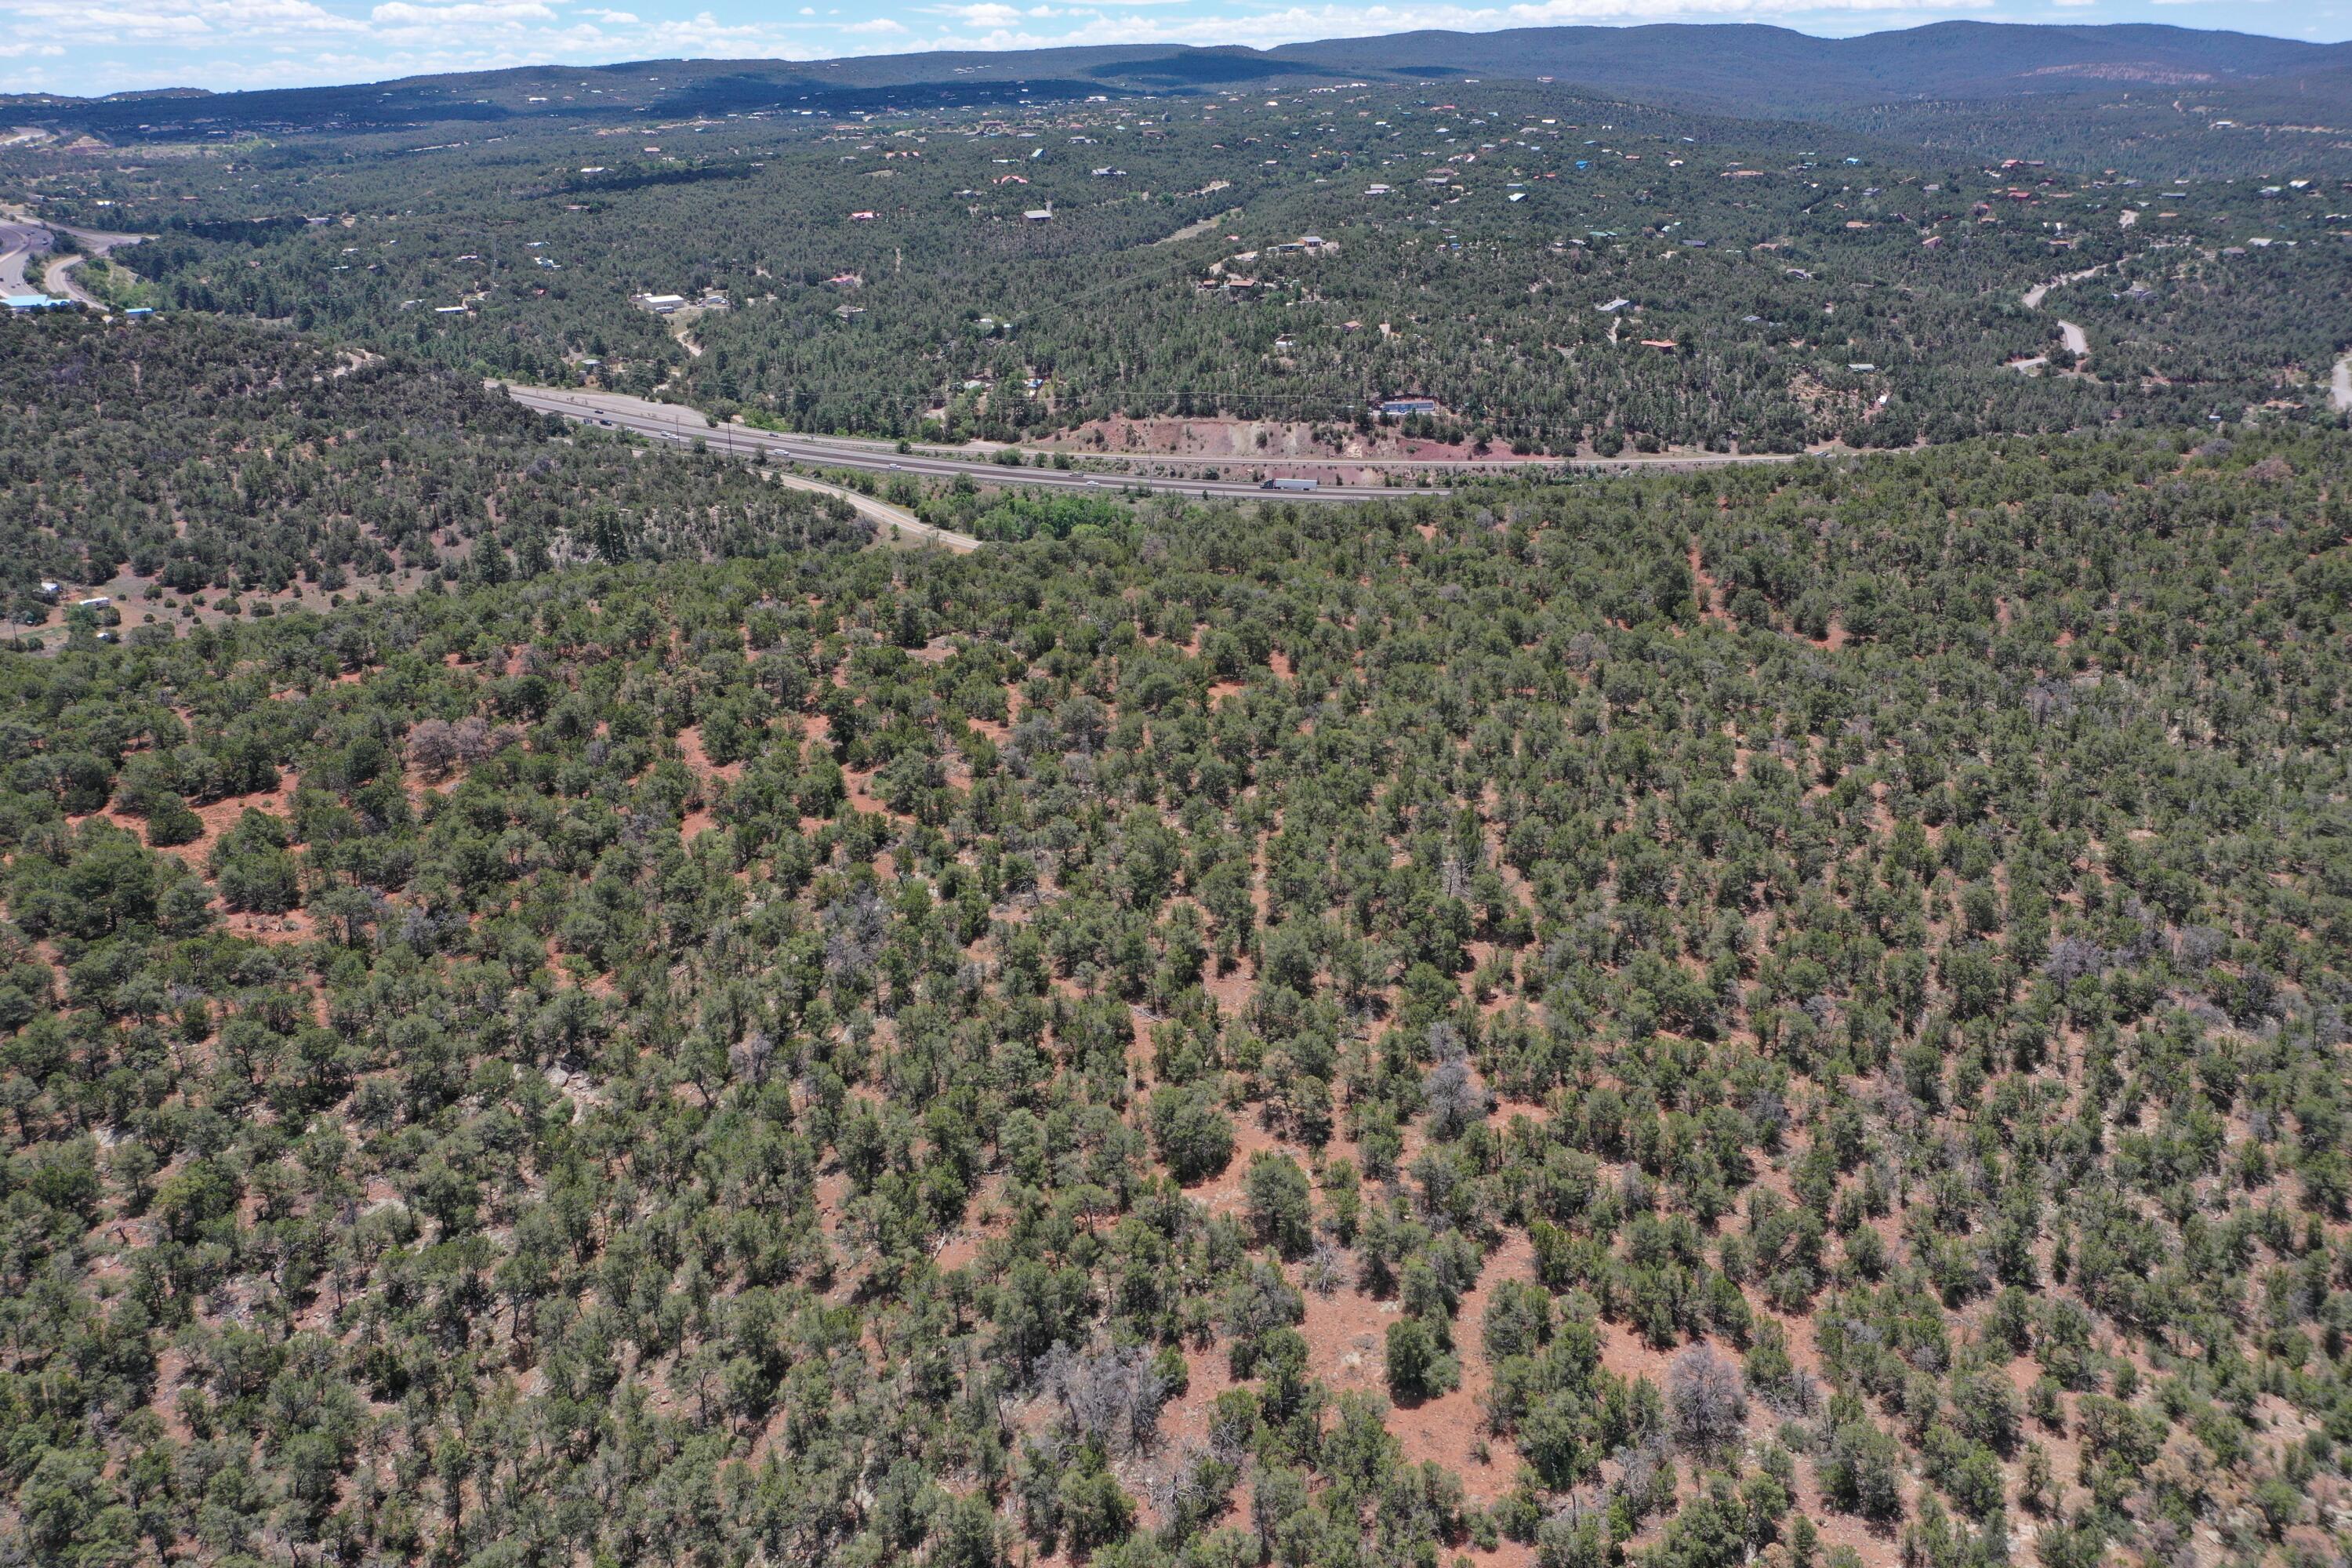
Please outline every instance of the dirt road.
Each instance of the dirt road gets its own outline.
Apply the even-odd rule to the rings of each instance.
[[[2028,309],[2038,309],[2052,289],[2093,278],[2108,269],[2106,263],[2095,267],[2063,275],[2028,289],[2021,297],[2021,303]]]
[[[770,475],[777,482],[790,488],[837,497],[846,500],[856,511],[877,523],[882,542],[904,544],[935,543],[953,552],[967,552],[979,547],[979,539],[926,523],[911,511],[855,490],[801,475],[779,472]]]

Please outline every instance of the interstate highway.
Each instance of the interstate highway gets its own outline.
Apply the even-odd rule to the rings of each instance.
[[[1251,481],[1198,479],[1012,467],[985,460],[960,460],[918,453],[899,454],[884,443],[855,443],[774,433],[738,425],[709,426],[700,411],[616,395],[508,385],[508,395],[529,408],[679,444],[700,440],[712,450],[751,453],[821,467],[903,473],[920,478],[970,477],[977,481],[1054,489],[1162,491],[1195,495],[1313,500],[1390,500],[1444,493],[1443,487],[1323,486],[1310,491],[1271,492]]]
[[[1441,484],[1399,486],[1324,483],[1314,490],[1271,492],[1255,481],[1013,467],[980,458],[954,458],[920,450],[901,454],[888,440],[773,433],[740,425],[709,426],[699,410],[618,394],[492,383],[529,407],[661,439],[688,443],[698,437],[718,450],[759,451],[775,458],[819,466],[939,478],[966,477],[997,483],[1066,489],[1121,489],[1239,498],[1274,494],[1307,500],[1390,500],[1449,493]],[[1569,472],[1621,476],[1641,473],[1688,473],[1719,467],[1793,462],[1803,455],[1685,452],[1652,456],[1506,461],[1489,459],[1266,458],[1257,462],[1292,474],[1324,469],[1381,469],[1401,478],[1469,476],[1541,479]],[[1169,454],[1126,453],[1130,461],[1204,461]]]

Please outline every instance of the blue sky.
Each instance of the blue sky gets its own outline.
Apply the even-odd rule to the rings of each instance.
[[[1471,30],[1583,23],[1765,21],[1829,37],[1873,32],[1951,17],[2076,24],[2150,21],[2331,41],[2352,37],[2352,0],[1394,0],[1374,5],[1308,0],[854,0],[850,4],[741,3],[738,0],[0,0],[0,90],[88,94],[168,85],[226,89],[362,81],[405,74],[549,62],[583,64],[655,58],[823,58],[943,48],[1000,48],[1090,43],[1272,44],[1434,27]]]

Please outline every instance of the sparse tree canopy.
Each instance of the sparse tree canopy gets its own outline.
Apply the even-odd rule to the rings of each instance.
[[[1564,1568],[2041,1563],[2328,1561],[2351,1430],[2351,827],[2344,774],[2352,658],[2352,440],[2305,426],[2032,438],[1613,482],[1524,480],[1367,505],[1093,497],[1083,521],[963,555],[886,550],[719,461],[510,422],[479,433],[423,416],[474,395],[404,361],[354,384],[278,381],[328,351],[171,321],[0,323],[11,413],[4,515],[41,550],[113,568],[213,551],[236,574],[367,539],[353,509],[414,506],[423,587],[0,654],[0,1534],[28,1564],[873,1564],[1403,1568],[1514,1551]],[[667,546],[525,568],[523,538],[602,506],[698,522]],[[177,457],[171,469],[98,473],[117,392],[138,364]],[[246,399],[268,458],[226,440]]]

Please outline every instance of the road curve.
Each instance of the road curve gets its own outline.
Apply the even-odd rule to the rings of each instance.
[[[2097,276],[2113,264],[2102,263],[2090,268],[2064,274],[2033,286],[2021,293],[2021,301],[2027,310],[2038,309],[2052,290]]]
[[[86,291],[74,279],[72,273],[88,257],[78,254],[50,261],[47,270],[45,290],[53,294],[61,294],[87,307],[104,310],[104,302]]]
[[[85,291],[70,275],[87,256],[104,257],[119,247],[135,245],[150,236],[90,230],[38,219],[17,208],[0,205],[0,293],[58,292],[86,306],[104,310],[104,302]],[[68,233],[82,245],[86,254],[56,258],[54,234]]]

